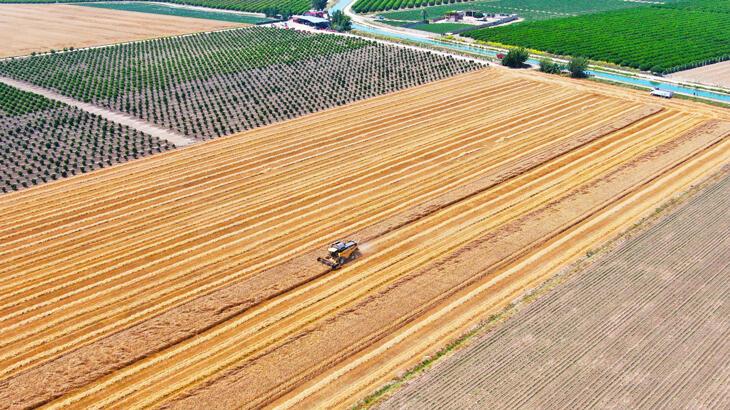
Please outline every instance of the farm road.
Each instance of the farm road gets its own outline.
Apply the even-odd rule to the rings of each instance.
[[[50,90],[21,81],[2,76],[0,76],[0,82],[4,83],[22,90],[38,94],[50,99],[62,102],[69,105],[100,116],[106,119],[132,128],[151,135],[155,137],[169,141],[179,147],[192,144],[195,140],[184,136],[175,132],[124,114],[87,103],[65,96]]]

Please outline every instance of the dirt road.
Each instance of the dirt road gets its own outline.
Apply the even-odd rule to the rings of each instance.
[[[573,82],[492,70],[484,70],[182,149],[0,198],[0,210],[13,223],[0,230],[0,272],[6,280],[0,286],[0,325],[6,330],[0,338],[0,402],[19,407],[39,404],[131,407],[165,404],[172,407],[232,407],[278,404],[289,406],[340,406],[348,404],[550,273],[632,222],[670,195],[717,168],[730,153],[730,125],[715,111],[695,106],[647,104],[643,99],[583,90]],[[332,274],[313,260],[331,240],[351,237],[364,242],[364,258]]]
[[[132,12],[68,5],[46,4],[0,4],[0,30],[3,34],[3,41],[0,47],[0,57],[20,56],[38,52],[45,52],[71,47],[79,48],[206,31],[212,31],[235,27],[244,27],[244,24],[219,21]]]
[[[730,255],[730,175],[726,177],[680,209],[640,235],[629,241],[519,313],[505,324],[438,365],[381,405],[380,409],[437,408],[587,408],[591,407],[654,408],[727,408],[730,402],[727,379],[730,374],[730,363],[726,360],[730,352],[730,308],[725,301],[729,291]]]

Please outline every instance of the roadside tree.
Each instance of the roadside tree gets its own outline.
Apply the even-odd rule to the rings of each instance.
[[[562,69],[561,65],[558,64],[551,60],[547,58],[543,58],[540,62],[540,71],[543,72],[553,74],[558,74],[560,73]]]
[[[573,57],[569,62],[567,67],[570,72],[572,78],[583,78],[587,77],[586,71],[588,68],[588,60],[583,57]]]
[[[331,18],[331,25],[333,29],[339,32],[351,31],[351,18],[343,13],[341,10],[337,10],[332,13]]]
[[[502,65],[512,68],[523,68],[529,56],[529,54],[525,48],[520,47],[511,49],[507,54],[502,60]]]

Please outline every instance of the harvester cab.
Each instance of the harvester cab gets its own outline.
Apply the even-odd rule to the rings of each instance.
[[[318,257],[317,260],[322,263],[328,266],[333,270],[336,270],[346,263],[357,258],[359,256],[358,245],[356,241],[336,241],[329,246],[328,251],[328,255],[326,258]]]

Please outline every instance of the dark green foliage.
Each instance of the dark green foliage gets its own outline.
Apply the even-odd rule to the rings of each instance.
[[[326,8],[328,1],[326,0],[312,0],[312,9],[317,10],[323,10]]]
[[[583,57],[574,57],[568,62],[567,68],[573,78],[583,78],[587,77],[586,72],[588,68],[588,60]]]
[[[32,93],[23,91],[0,82],[0,115],[15,116],[31,113],[54,107],[57,103],[42,96]]]
[[[672,2],[666,3],[663,5],[656,7],[678,9],[692,11],[700,11],[713,12],[730,13],[730,0],[685,0],[687,1]]]
[[[543,72],[553,74],[558,74],[560,73],[562,69],[561,65],[556,63],[549,59],[545,58],[540,60],[540,71]]]
[[[510,49],[506,56],[502,60],[502,65],[512,68],[524,68],[525,64],[529,57],[528,51],[525,48],[519,47],[517,48]]]
[[[638,69],[667,73],[730,59],[730,13],[694,11],[659,7],[643,7],[583,16],[525,23],[502,27],[471,31],[463,34],[479,40],[489,41],[538,49],[561,55],[581,56],[598,61],[605,61]]]
[[[341,32],[350,31],[351,29],[351,18],[343,13],[342,11],[338,10],[331,13],[331,28],[337,31]]]

